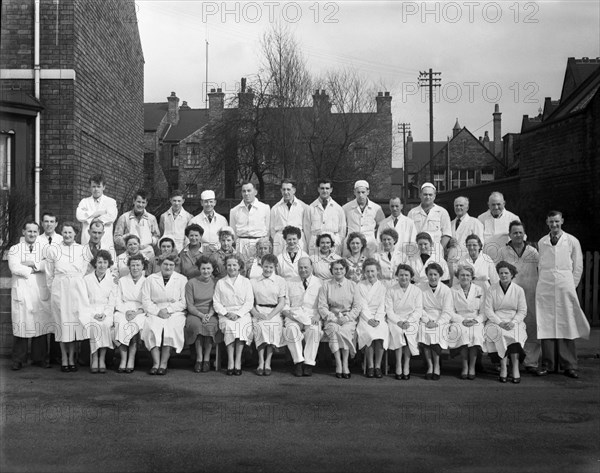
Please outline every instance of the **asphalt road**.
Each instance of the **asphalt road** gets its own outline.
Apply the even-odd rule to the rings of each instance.
[[[364,378],[356,367],[350,380],[337,380],[328,369],[317,369],[313,378],[294,378],[282,356],[275,361],[272,377],[258,377],[248,368],[241,377],[227,377],[224,372],[192,373],[188,359],[176,359],[165,377],[146,375],[148,360],[132,374],[91,374],[83,369],[76,373],[61,373],[58,368],[27,367],[19,372],[10,372],[10,359],[0,359],[1,391],[1,471],[87,472],[134,471],[146,472],[163,471],[270,471],[517,472],[598,472],[600,463],[599,440],[600,359],[581,359],[581,377],[577,381],[558,374],[540,378],[523,374],[521,384],[500,384],[491,372],[472,381],[458,380],[459,362],[455,360],[444,362],[441,381],[424,381],[421,362],[413,359],[413,373],[410,381]]]

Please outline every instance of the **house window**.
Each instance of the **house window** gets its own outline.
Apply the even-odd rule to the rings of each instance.
[[[471,169],[466,169],[456,170],[456,169],[451,171],[451,188],[454,189],[466,187],[474,185],[476,182],[476,175],[475,170]]]
[[[186,155],[184,163],[184,167],[189,168],[194,168],[200,166],[200,148],[198,143],[191,143],[186,146]]]
[[[194,183],[188,183],[186,186],[186,198],[193,199],[197,198],[198,196],[198,185]]]
[[[436,170],[438,171],[434,171],[434,185],[435,185],[438,192],[447,190],[446,187],[446,171],[442,171]]]
[[[9,190],[11,186],[11,171],[12,151],[12,147],[14,132],[10,131],[9,133],[0,133],[0,190]]]
[[[179,150],[178,145],[173,145],[171,148],[171,167],[175,167],[175,168],[179,167]]]
[[[494,180],[495,174],[495,170],[493,169],[482,169],[481,172],[481,183],[489,182]]]

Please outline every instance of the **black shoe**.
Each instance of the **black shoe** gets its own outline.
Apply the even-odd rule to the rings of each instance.
[[[541,377],[542,376],[546,376],[550,373],[549,372],[547,369],[543,368],[536,371],[536,375]]]
[[[78,366],[76,365],[69,365],[69,370],[70,372],[74,372],[78,371]]]
[[[498,378],[499,382],[503,383],[507,383],[507,377],[503,377],[499,376]]]
[[[158,368],[156,372],[156,376],[157,375],[163,376],[167,374],[167,368]]]
[[[467,377],[468,380],[474,380],[476,377],[476,375],[474,374],[468,374]]]
[[[438,381],[439,379],[440,381],[441,376],[442,375],[438,374],[434,373],[432,376],[432,380]]]
[[[156,375],[158,371],[158,368],[154,367],[152,367],[148,372],[149,375]]]
[[[468,378],[468,374],[461,374],[460,377],[461,380],[467,380]]]
[[[375,368],[375,370],[374,374],[375,378],[382,378],[383,374],[382,375],[382,370],[379,368]]]
[[[351,377],[351,373],[342,373],[342,378],[345,379],[350,379]]]
[[[401,375],[404,377],[401,379],[406,380],[410,380],[410,374],[405,374]]]
[[[395,374],[395,379],[398,380],[402,380],[404,379],[404,375],[402,374]]]
[[[425,378],[427,380],[432,380],[433,378],[433,373],[426,373]]]
[[[242,370],[240,369],[234,369],[233,372],[234,375],[237,376],[241,376],[242,374]],[[265,371],[265,376],[266,374],[266,369]]]
[[[579,378],[578,372],[572,369],[569,369],[564,371],[564,375],[568,377],[576,379]]]
[[[514,384],[519,384],[521,380],[521,378],[520,377],[516,378],[513,377],[512,382]]]
[[[228,376],[232,376],[234,373],[234,369],[227,369],[226,371],[226,375]]]
[[[303,369],[303,376],[309,377],[312,376],[312,367],[313,366],[304,364]]]
[[[341,374],[343,373],[337,372],[335,374],[336,378],[341,379],[343,375]]]
[[[61,372],[70,372],[70,367],[67,365],[61,365]]]
[[[302,363],[296,363],[294,369],[294,376],[298,377],[302,377],[303,375],[303,368]]]
[[[375,374],[375,370],[372,368],[367,368],[366,373],[366,377],[369,378],[374,378]]]
[[[13,362],[11,369],[15,371],[23,369],[22,368],[22,363],[17,361]]]

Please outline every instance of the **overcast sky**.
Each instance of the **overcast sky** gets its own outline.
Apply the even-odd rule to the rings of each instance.
[[[164,102],[172,90],[193,108],[204,108],[205,60],[206,38],[209,43],[209,83],[216,83],[227,93],[236,94],[241,77],[251,77],[259,68],[259,40],[273,21],[282,21],[289,25],[301,47],[311,72],[320,74],[329,69],[353,67],[393,95],[393,124],[408,122],[416,141],[427,141],[429,137],[428,99],[416,86],[419,72],[431,68],[442,75],[439,102],[434,104],[434,131],[436,140],[446,140],[456,119],[478,137],[487,130],[492,138],[492,114],[495,103],[499,103],[502,114],[502,133],[519,132],[523,114],[536,115],[546,96],[559,99],[567,57],[600,57],[600,1],[485,2],[376,2],[372,1],[314,2],[261,1],[255,2],[221,2],[137,0],[137,14],[145,61],[145,102]]]

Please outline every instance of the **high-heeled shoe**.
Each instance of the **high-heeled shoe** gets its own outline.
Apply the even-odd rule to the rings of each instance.
[[[468,380],[474,380],[476,377],[476,375],[474,374],[468,374],[467,377]]]
[[[336,372],[335,375],[336,378],[341,379],[342,379],[342,373],[340,372]]]
[[[460,375],[460,379],[463,380],[467,380],[468,378],[468,374],[464,373]]]
[[[427,380],[432,380],[433,378],[433,373],[426,373],[425,378]]]
[[[351,377],[351,373],[342,373],[343,380],[344,379],[350,379]]]
[[[227,369],[226,371],[226,375],[228,376],[232,376],[234,373],[234,369]]]
[[[69,370],[70,372],[74,372],[78,371],[78,369],[77,365],[69,365]]]
[[[433,373],[432,380],[433,380],[437,381],[440,380],[441,376],[440,374]]]
[[[398,380],[402,380],[404,379],[404,375],[402,374],[395,374],[395,379]]]
[[[519,377],[516,378],[514,377],[513,376],[512,383],[517,384],[519,384],[521,380],[521,378]]]
[[[503,383],[507,383],[507,377],[505,377],[499,376],[498,378],[499,382]]]
[[[70,367],[67,365],[61,365],[61,372],[70,372]]]
[[[403,374],[402,377],[403,380],[410,380],[410,374]]]

